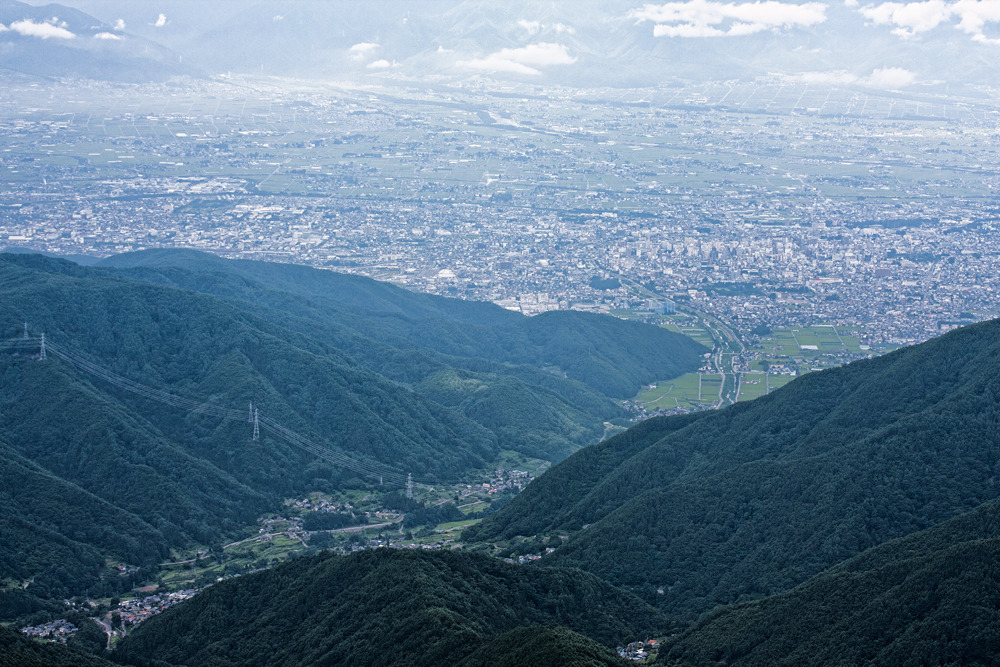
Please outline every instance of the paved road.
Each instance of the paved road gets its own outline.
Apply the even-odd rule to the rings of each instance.
[[[101,625],[105,632],[107,637],[106,644],[106,650],[110,650],[111,646],[112,630],[111,625],[107,621],[102,618],[93,618],[97,623]]]
[[[369,529],[377,530],[398,523],[401,519],[377,524],[367,524],[336,529],[308,531],[309,534],[324,533],[334,534],[339,533],[349,533],[358,532]],[[286,531],[262,534],[250,537],[239,541],[224,545],[222,549],[226,549],[253,541],[260,541],[267,535],[272,536],[285,535],[291,539],[299,539],[292,534]]]
[[[733,329],[717,317],[708,313],[689,307],[677,307],[677,310],[695,316],[713,339],[715,353],[709,358],[722,380],[718,397],[713,404],[713,408],[721,408],[737,402],[739,394],[740,378],[733,365],[733,355],[746,352],[745,346]],[[660,299],[668,298],[633,279],[603,267],[597,262],[593,262],[597,269],[615,274],[622,283],[630,286],[636,293],[649,298]],[[731,376],[732,386],[730,391],[725,391],[727,375]]]

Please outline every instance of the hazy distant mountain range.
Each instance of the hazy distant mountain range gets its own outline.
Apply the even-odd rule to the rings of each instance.
[[[0,69],[40,77],[78,77],[127,82],[160,81],[175,75],[198,74],[198,70],[183,65],[182,57],[154,41],[126,32],[113,22],[107,23],[75,9],[62,5],[48,5],[37,7],[14,0],[0,0]]]
[[[934,84],[996,84],[998,43],[993,37],[996,10],[987,2],[784,2],[776,0],[761,3],[696,0],[658,4],[627,0],[535,3],[524,0],[502,3],[479,0],[388,0],[372,3],[263,1],[242,3],[202,3],[186,0],[140,3],[91,0],[41,7],[5,0],[0,5],[2,67],[28,73],[133,80],[200,71],[210,74],[246,73],[322,79],[378,81],[387,76],[428,81],[487,77],[540,84],[642,86],[684,81],[739,79],[774,74],[823,85],[852,85],[891,89]]]

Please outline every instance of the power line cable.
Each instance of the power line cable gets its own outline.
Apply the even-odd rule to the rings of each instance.
[[[186,397],[148,386],[121,376],[47,339],[46,348],[54,355],[76,368],[124,390],[186,411],[213,416],[232,421],[244,421],[246,413],[242,410],[226,408],[207,401]],[[358,459],[333,449],[322,446],[269,418],[257,415],[255,409],[255,414],[260,427],[285,442],[340,467],[362,475],[385,481],[401,486],[405,483],[406,477],[402,472],[387,466]],[[21,348],[38,347],[40,343],[32,339],[12,339],[2,343]]]

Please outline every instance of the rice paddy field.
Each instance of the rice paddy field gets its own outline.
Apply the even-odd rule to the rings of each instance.
[[[737,401],[754,400],[784,386],[802,374],[842,365],[854,360],[890,351],[891,347],[871,349],[861,344],[858,329],[830,324],[819,324],[814,326],[775,329],[746,350],[740,368]],[[732,373],[725,375],[725,401],[720,401],[720,389],[723,385],[723,377],[718,373],[700,372],[656,382],[644,388],[632,401],[648,412],[679,409],[685,411],[704,409],[728,404],[732,399]],[[662,326],[695,339],[709,347],[713,345],[713,336],[696,316],[684,312],[662,317]],[[722,366],[727,369],[733,368],[726,357]]]

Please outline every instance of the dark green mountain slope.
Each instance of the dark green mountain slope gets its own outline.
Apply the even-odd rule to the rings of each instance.
[[[460,667],[523,667],[527,665],[534,667],[623,667],[630,663],[620,657],[612,650],[580,634],[562,627],[523,627],[508,632],[478,648],[474,653],[460,663]]]
[[[450,356],[432,349],[441,337],[467,336],[475,327],[463,320],[485,309],[484,320],[521,317],[487,304],[476,304],[472,313],[461,312],[455,317],[428,308],[424,303],[407,304],[404,290],[373,281],[297,267],[289,269],[293,276],[308,270],[307,278],[315,280],[315,274],[335,276],[328,296],[314,296],[311,290],[298,290],[306,295],[274,290],[272,284],[232,273],[210,272],[168,267],[151,270],[143,268],[127,271],[129,277],[216,294],[274,323],[320,341],[346,355],[371,372],[402,383],[434,400],[441,398],[440,379],[458,372],[465,378],[476,379],[475,387],[455,398],[455,386],[449,388],[446,405],[494,431],[501,447],[545,458],[560,459],[601,436],[604,421],[622,417],[624,412],[603,394],[569,378],[525,364],[514,365],[484,358]],[[340,302],[341,293],[352,291],[339,284],[342,278],[362,281],[356,292],[371,294],[371,310],[363,310],[352,301]],[[212,257],[206,265],[237,269],[243,264]],[[438,330],[431,334],[408,331],[415,326],[429,326]],[[528,413],[520,410],[516,401],[529,401],[535,408]],[[673,354],[666,347],[652,357]],[[503,389],[513,383],[518,384],[516,393]],[[183,253],[178,261],[196,260]],[[505,424],[502,433],[495,430],[498,422]],[[259,263],[247,263],[256,270]],[[286,282],[275,277],[277,285]]]
[[[428,665],[457,664],[477,648],[520,626],[563,625],[609,647],[642,636],[663,624],[663,618],[640,600],[580,571],[560,568],[526,568],[478,555],[453,552],[374,550],[343,557],[330,555],[299,559],[264,572],[226,581],[144,623],[118,645],[115,653],[124,660],[160,659],[170,663],[215,667],[225,665]]]
[[[466,530],[464,537],[470,540],[504,539],[520,535],[528,536],[568,527],[579,529],[583,524],[574,513],[578,504],[589,498],[596,504],[603,501],[603,497],[595,497],[599,489],[604,490],[603,480],[634,456],[671,434],[710,414],[702,412],[668,418],[657,418],[646,420],[622,433],[590,447],[584,448],[531,484],[514,500],[515,509],[498,513],[479,525]],[[608,508],[601,515],[616,508],[615,497],[607,498]]]
[[[838,562],[885,541],[920,530],[997,497],[1000,454],[996,447],[1000,414],[1000,320],[964,328],[927,343],[837,369],[808,375],[761,399],[686,421],[667,418],[575,455],[543,477],[499,513],[466,532],[466,540],[486,540],[553,531],[572,533],[570,539],[542,562],[580,567],[636,591],[679,619],[688,619],[715,606],[786,590]],[[587,472],[596,457],[599,475]],[[577,484],[577,476],[590,480],[592,485]]]
[[[0,626],[0,667],[113,667],[116,663],[61,644],[36,642],[11,629]]]
[[[32,257],[7,255],[0,286],[21,282],[7,293],[12,312],[31,322],[34,329],[46,331],[51,341],[63,344],[134,380],[206,398],[228,406],[243,406],[254,399],[267,414],[294,429],[311,428],[312,434],[331,439],[337,446],[416,472],[460,466],[464,450],[472,450],[468,461],[474,464],[493,454],[489,434],[453,413],[363,369],[338,350],[256,318],[251,312],[208,296],[116,278],[90,269],[73,269],[52,260],[35,258],[40,267],[25,266]],[[139,411],[157,418],[162,411],[146,408]],[[235,453],[214,452],[216,456],[236,459]],[[6,330],[17,330],[12,321]]]
[[[711,612],[665,647],[662,654],[685,665],[810,665],[909,664],[994,665],[1000,655],[1000,502],[994,500],[968,513],[927,530],[880,545],[811,579],[787,594]]]
[[[659,328],[583,313],[559,312],[529,319],[496,306],[415,293],[369,279],[291,265],[225,259],[191,250],[151,250],[110,257],[100,263],[127,277],[208,293],[230,300],[260,317],[334,347],[374,373],[402,383],[438,402],[445,395],[446,405],[494,432],[501,447],[557,461],[601,437],[605,422],[625,415],[610,399],[634,395],[643,383],[680,374],[697,367],[704,349],[689,339]],[[456,372],[472,383],[451,381]]]
[[[18,585],[13,592],[0,593],[0,605],[13,616],[34,611],[38,605],[29,603],[28,594],[43,598],[69,598],[84,585],[96,596],[130,589],[135,583],[134,578],[117,576],[102,580],[106,553],[123,562],[147,564],[161,560],[167,554],[167,544],[163,535],[149,524],[112,503],[105,501],[54,475],[28,460],[0,440],[0,534],[4,546],[0,553],[0,579],[31,583],[26,591]]]
[[[240,297],[269,291],[302,297],[323,299],[343,310],[363,313],[400,316],[410,319],[448,319],[479,325],[489,325],[520,320],[520,316],[492,304],[448,298],[408,291],[391,284],[364,277],[313,269],[302,265],[244,260],[229,260],[201,251],[182,249],[155,249],[110,256],[98,262],[98,266],[121,269],[137,269],[127,273],[152,277],[159,275],[158,281],[178,280],[187,288],[200,291],[225,293],[229,296]],[[188,274],[176,273],[173,269],[180,269]],[[198,274],[196,282],[191,274]]]
[[[128,275],[241,300],[296,315],[331,332],[330,319],[335,314],[335,326],[403,352],[418,349],[447,356],[450,365],[473,370],[490,370],[461,365],[454,357],[507,364],[558,367],[563,373],[607,397],[626,398],[635,394],[643,383],[679,375],[698,366],[698,355],[708,350],[689,339],[659,328],[585,313],[561,311],[528,318],[493,305],[415,293],[369,279],[292,265],[224,259],[191,250],[152,250],[109,257],[100,264],[121,269]],[[384,349],[377,355],[367,355],[363,349],[351,349],[353,357],[384,365]]]
[[[0,358],[0,432],[7,438],[2,460],[32,485],[15,489],[15,475],[0,478],[5,541],[23,546],[25,558],[4,555],[3,566],[11,581],[35,580],[25,591],[67,596],[118,581],[118,576],[93,579],[102,557],[138,567],[160,563],[171,547],[218,543],[288,496],[387,479],[398,485],[408,472],[430,483],[489,465],[504,447],[556,460],[600,436],[604,421],[622,413],[609,399],[584,384],[537,366],[442,354],[407,333],[407,327],[428,319],[460,336],[462,329],[525,319],[494,307],[412,294],[381,283],[297,267],[247,263],[254,276],[241,275],[244,265],[197,253],[177,253],[178,263],[196,263],[200,268],[88,269],[65,261],[33,255],[0,255],[0,331],[4,339],[19,335],[24,321],[49,338],[50,354],[45,363],[37,359],[38,348],[4,344]],[[199,409],[183,410],[122,389],[120,380],[99,378],[66,361],[65,351],[107,373],[197,401]],[[268,420],[314,441],[347,467],[309,454],[266,429],[256,441],[245,417],[250,400]],[[224,419],[212,411],[220,407],[236,410],[238,419]]]
[[[598,410],[591,412],[586,411],[588,400],[579,406],[564,400],[556,393],[543,387],[533,386],[516,376],[480,373],[448,369],[432,374],[415,387],[415,391],[441,404],[454,409],[495,433],[502,447],[519,451],[542,458],[563,458],[579,448],[577,443],[596,440],[603,432],[603,424],[589,424],[596,417],[610,419],[615,415],[609,411]]]
[[[0,354],[0,428],[12,453],[8,463],[20,474],[0,478],[5,542],[25,549],[3,559],[10,577],[32,582],[24,592],[37,598],[70,596],[118,579],[94,577],[105,556],[130,565],[147,566],[162,561],[170,547],[217,542],[287,496],[342,483],[357,474],[321,460],[267,434],[252,442],[249,424],[176,409],[121,390],[72,367],[53,354],[43,363],[20,347]],[[29,320],[59,345],[120,375],[183,395],[203,397],[223,406],[245,406],[250,398],[270,418],[369,467],[380,465],[427,475],[449,475],[488,463],[497,452],[495,435],[454,412],[363,369],[336,350],[263,321],[213,297],[126,280],[49,258],[0,255],[3,331],[17,331],[17,320]]]

